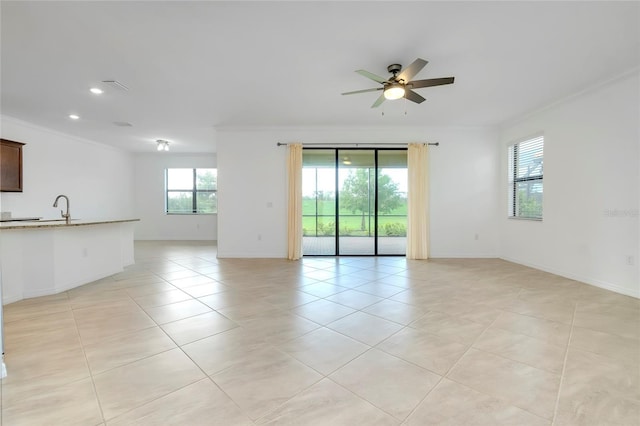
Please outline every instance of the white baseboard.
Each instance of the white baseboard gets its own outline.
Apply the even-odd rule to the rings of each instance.
[[[572,273],[524,261],[506,256],[500,256],[499,258],[510,262],[519,264],[550,273],[574,280],[600,288],[608,290],[625,295],[640,299],[640,288],[636,289],[631,289],[611,283]]]
[[[489,259],[493,258],[494,259],[498,258],[498,255],[494,253],[489,254],[467,253],[448,253],[444,252],[444,253],[435,252],[429,254],[429,258],[437,259],[454,258],[459,258],[470,259],[474,258],[483,259]]]
[[[23,299],[22,296],[16,295],[7,295],[3,294],[2,303],[2,305],[6,305],[12,303],[17,302]]]
[[[229,259],[236,259],[240,258],[253,259],[265,258],[274,259],[287,259],[286,255],[275,255],[272,253],[261,253],[257,252],[253,253],[242,252],[235,253],[237,252],[221,252],[219,249],[217,253],[217,258],[222,259],[228,258]]]
[[[261,253],[257,252],[253,253],[241,252],[226,252],[218,250],[217,257],[222,259],[225,258],[268,258],[285,259],[287,258],[286,254],[278,256],[271,253]],[[485,259],[498,258],[497,254],[458,253],[434,253],[429,255],[429,258],[439,259],[450,258],[474,258]],[[362,256],[368,256],[367,254]]]
[[[5,305],[27,299],[57,294],[91,283],[118,273],[124,270],[121,268],[115,271],[101,274],[95,274],[85,279],[72,282],[64,286],[52,288],[42,289],[34,291],[27,291],[20,295],[3,295],[2,304]]]

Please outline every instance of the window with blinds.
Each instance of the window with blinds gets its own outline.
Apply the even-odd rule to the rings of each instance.
[[[509,161],[509,217],[527,219],[542,220],[543,214],[543,159],[544,137],[541,135],[518,142],[508,147]]]

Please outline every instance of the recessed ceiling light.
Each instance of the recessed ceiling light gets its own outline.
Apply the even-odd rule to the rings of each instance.
[[[95,87],[91,87],[93,88],[90,88],[90,92],[94,94],[98,95],[103,93],[103,90],[99,88]]]
[[[74,114],[70,114],[68,117],[73,120],[78,120],[80,117],[78,115]]]

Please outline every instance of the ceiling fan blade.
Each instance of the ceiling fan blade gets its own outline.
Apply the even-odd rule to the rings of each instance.
[[[418,58],[402,71],[397,77],[397,78],[408,82],[427,65],[428,61]]]
[[[371,108],[375,108],[379,106],[384,102],[386,98],[385,99],[384,93],[380,95],[380,96],[374,103],[371,107]]]
[[[360,90],[342,93],[342,95],[346,95],[362,93],[371,92],[376,91],[383,90],[383,87],[379,87],[381,88],[376,88]]]
[[[379,83],[383,83],[387,81],[388,80],[375,74],[369,72],[365,70],[357,70],[356,72],[363,76],[368,78]]]
[[[405,91],[405,95],[404,97],[408,100],[412,101],[419,104],[426,100],[426,99],[417,93],[411,90],[407,89]]]
[[[450,84],[454,83],[454,77],[449,77],[445,78],[438,78],[421,80],[411,81],[406,85],[413,89],[417,88],[428,87],[443,85]]]

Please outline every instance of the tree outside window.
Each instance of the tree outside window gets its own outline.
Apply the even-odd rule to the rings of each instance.
[[[366,217],[375,210],[374,203],[375,182],[372,176],[375,170],[371,169],[367,169],[359,168],[354,171],[350,170],[341,190],[340,195],[340,204],[341,208],[349,211],[353,214],[361,214],[360,230],[363,231],[367,230]],[[402,204],[403,200],[398,188],[398,184],[392,180],[390,176],[381,173],[378,179],[377,187],[378,193],[378,213],[381,215],[389,213],[398,208]],[[371,229],[368,234],[372,234]]]
[[[514,144],[509,147],[509,217],[528,219],[541,220],[543,213],[543,202],[544,136],[538,136]]]
[[[166,214],[212,214],[217,213],[217,170],[210,168],[172,168],[166,170]]]

